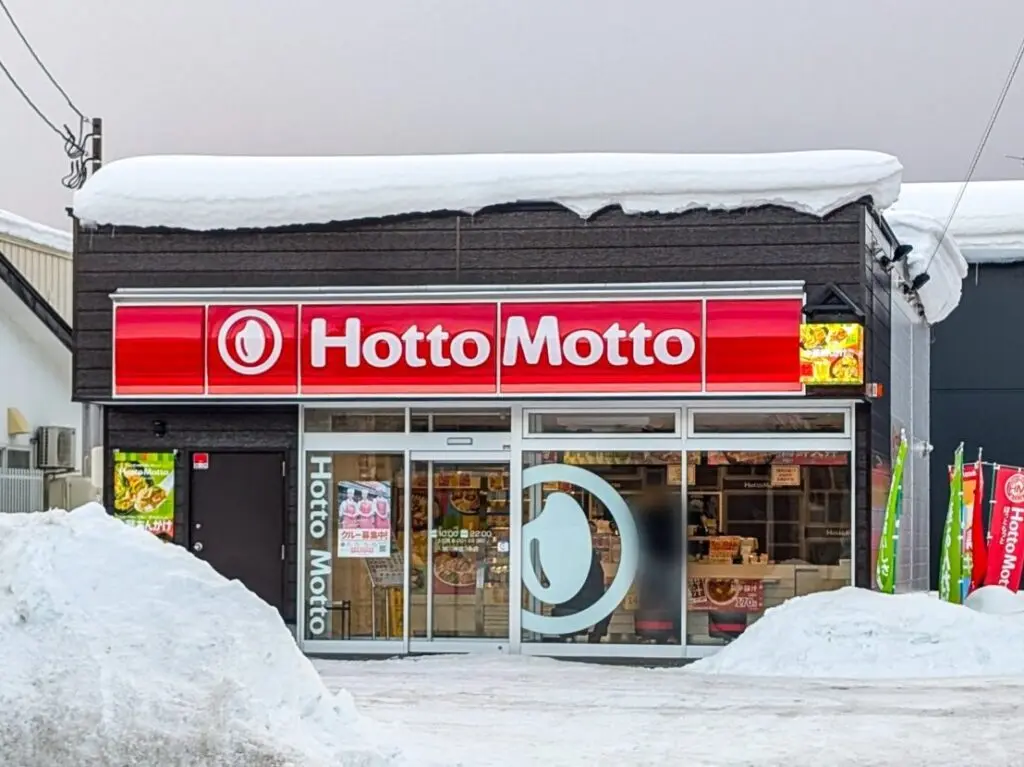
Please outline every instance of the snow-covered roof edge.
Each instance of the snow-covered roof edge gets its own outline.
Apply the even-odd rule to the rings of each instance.
[[[4,210],[0,210],[0,237],[6,237],[32,245],[40,246],[68,254],[72,253],[72,235],[68,232],[62,231],[30,220]]]
[[[944,233],[945,221],[917,211],[889,209],[883,216],[901,243],[911,245],[913,249],[906,259],[907,280],[912,281],[926,271],[931,279],[917,291],[927,321],[931,324],[937,323],[949,316],[958,305],[962,296],[962,282],[968,272],[968,265],[955,238],[949,232]]]
[[[949,229],[970,263],[1005,263],[1024,260],[1024,180],[974,181],[969,183],[954,216]],[[894,211],[912,211],[932,217],[945,224],[963,186],[963,182],[904,183],[898,199],[890,209]]]
[[[777,204],[820,217],[867,196],[881,209],[897,200],[903,168],[894,156],[870,151],[836,150],[766,154],[702,155],[656,154],[523,154],[305,158],[178,156],[135,157],[110,163],[97,172],[74,197],[74,213],[84,224],[176,228],[197,231],[317,224],[438,211],[458,211],[470,214],[491,206],[521,202],[555,202],[585,218],[609,206],[619,205],[627,213],[680,213],[694,209],[735,209]]]

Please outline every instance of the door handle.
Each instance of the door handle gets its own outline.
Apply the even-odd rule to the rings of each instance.
[[[204,547],[203,542],[197,541],[192,544],[192,548],[194,552],[198,553],[202,551]]]

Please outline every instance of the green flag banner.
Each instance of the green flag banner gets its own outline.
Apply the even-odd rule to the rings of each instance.
[[[963,467],[963,445],[961,442],[954,454],[953,470],[951,474],[948,509],[943,531],[939,568],[939,596],[942,600],[958,604],[962,602],[960,583],[962,575],[963,556],[962,545]]]
[[[882,593],[894,594],[895,587],[900,518],[902,511],[902,491],[904,467],[908,450],[908,444],[905,431],[901,431],[899,444],[894,464],[876,560],[876,586]]]

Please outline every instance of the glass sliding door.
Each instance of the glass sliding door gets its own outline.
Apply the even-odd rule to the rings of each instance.
[[[490,642],[507,647],[509,636],[510,509],[508,460],[491,460],[482,456],[450,458],[440,454],[436,459],[421,460],[416,453],[411,464],[410,568],[408,585],[410,642],[414,645],[430,642],[451,646],[457,639],[475,643]]]

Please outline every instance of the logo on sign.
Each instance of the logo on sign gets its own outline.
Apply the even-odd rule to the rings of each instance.
[[[543,508],[538,516],[523,526],[523,584],[529,593],[542,602],[555,605],[567,602],[583,588],[592,568],[594,552],[588,519],[578,501],[566,492],[554,492],[547,495]],[[626,503],[614,487],[597,475],[578,466],[559,464],[548,464],[525,469],[523,476],[524,489],[538,484],[560,483],[573,485],[591,493],[607,508],[618,528],[621,548],[620,562],[613,581],[599,598],[583,610],[569,615],[547,616],[523,610],[522,625],[526,630],[549,635],[564,635],[586,630],[611,614],[626,597],[636,573],[639,554],[639,538],[633,518]],[[545,584],[539,578],[538,569],[543,571]]]
[[[1008,500],[1014,504],[1020,504],[1024,503],[1024,474],[1016,473],[1007,480],[1004,486],[1004,491]]]
[[[239,375],[252,376],[259,375],[271,369],[281,356],[283,345],[283,333],[277,321],[264,311],[256,309],[245,309],[232,314],[222,325],[218,333],[217,346],[220,358],[228,368]]]

